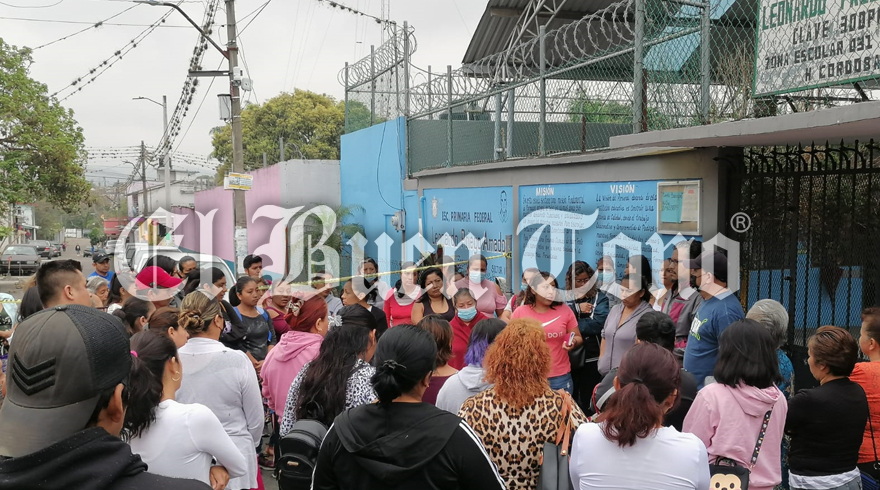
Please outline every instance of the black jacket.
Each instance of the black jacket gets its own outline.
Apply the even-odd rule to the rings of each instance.
[[[383,490],[387,489],[408,490],[504,490],[505,485],[479,438],[465,422],[455,415],[425,403],[393,403],[388,407],[375,404],[364,405],[342,413],[334,422],[322,444],[314,475],[313,490]]]
[[[689,372],[682,369],[681,376],[680,401],[666,416],[663,425],[673,427],[681,433],[684,419],[694,401],[698,391],[695,377]],[[601,383],[596,387],[593,399],[591,401],[591,407],[594,411],[599,412],[603,410],[608,398],[615,392],[613,381],[617,375],[618,369],[614,368],[606,375]]]
[[[16,458],[0,458],[0,490],[143,490],[210,490],[209,486],[195,480],[176,479],[147,473],[147,466],[138,455],[133,454],[128,444],[109,434],[102,428],[91,428],[80,432],[66,439],[32,454]]]

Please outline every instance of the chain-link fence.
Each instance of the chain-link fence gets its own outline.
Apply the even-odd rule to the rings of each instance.
[[[878,98],[880,77],[880,7],[875,3],[847,2],[830,3],[825,0],[668,0],[621,0],[552,31],[539,30],[538,35],[483,59],[443,73],[417,70],[400,53],[412,53],[415,45],[413,36],[396,36],[372,56],[349,68],[349,99],[372,105],[373,123],[404,114],[407,118],[409,174],[427,169],[509,159],[589,151],[609,146],[611,136],[806,111]],[[348,130],[364,127],[349,116]]]
[[[371,55],[351,65],[347,64],[338,75],[338,80],[345,88],[345,133],[353,132],[407,114],[408,94],[411,81],[410,70],[413,66],[410,62],[411,56],[417,49],[417,45],[413,30],[405,23],[404,26],[391,25],[389,29],[390,39],[377,48],[371,47]]]

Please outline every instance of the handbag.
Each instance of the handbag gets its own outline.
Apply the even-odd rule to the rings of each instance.
[[[546,442],[543,447],[540,463],[540,467],[537,490],[574,490],[569,472],[569,453],[572,425],[570,416],[572,409],[572,398],[565,390],[557,390],[563,398],[560,423],[555,442]]]
[[[872,476],[864,472],[860,471],[862,486],[862,490],[880,490],[880,483]],[[873,427],[869,408],[868,419],[872,443],[875,459],[873,466],[874,470],[880,470],[880,461],[878,461],[877,450],[874,435]]]
[[[728,458],[718,457],[713,464],[709,464],[710,476],[710,488],[735,488],[739,490],[748,490],[750,473],[756,464],[769,422],[772,412],[772,408],[765,414],[756,444],[748,467],[741,466],[734,461]]]

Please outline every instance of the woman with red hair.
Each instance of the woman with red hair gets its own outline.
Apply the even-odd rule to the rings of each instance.
[[[551,389],[548,380],[552,362],[550,352],[541,323],[533,318],[514,318],[498,336],[488,350],[484,359],[485,380],[495,386],[466,400],[458,413],[479,436],[509,488],[536,490],[543,445],[547,442],[554,442],[562,421],[563,395]],[[572,404],[570,419],[574,430],[587,419],[577,404]]]
[[[281,337],[278,344],[270,351],[265,360],[260,375],[262,379],[262,392],[267,401],[268,406],[281,418],[283,414],[288,393],[294,379],[305,364],[315,359],[319,352],[321,343],[329,328],[327,303],[320,297],[316,295],[305,301],[294,299],[294,309],[286,318],[290,330]]]

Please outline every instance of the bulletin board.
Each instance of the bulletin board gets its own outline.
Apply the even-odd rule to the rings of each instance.
[[[701,235],[701,183],[698,179],[691,181],[681,181],[661,182],[657,183],[657,233],[664,234]]]

